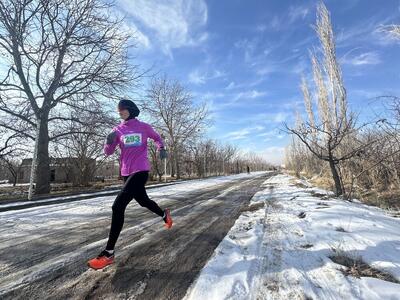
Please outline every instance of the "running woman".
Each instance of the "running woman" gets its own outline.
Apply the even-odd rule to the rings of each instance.
[[[120,125],[116,126],[107,137],[103,152],[107,155],[112,155],[118,145],[121,150],[121,155],[120,159],[121,173],[124,181],[124,185],[114,201],[112,208],[112,219],[108,242],[106,248],[95,258],[88,261],[89,268],[97,269],[101,269],[114,262],[114,248],[123,226],[125,209],[129,203],[133,198],[142,206],[147,208],[162,218],[165,223],[164,226],[169,229],[173,223],[169,209],[162,210],[154,201],[149,198],[146,192],[145,186],[150,168],[150,164],[147,155],[147,138],[154,140],[160,153],[160,158],[165,159],[167,155],[163,142],[159,134],[148,124],[140,121],[136,118],[139,114],[139,110],[135,103],[129,100],[121,100],[118,105],[119,116],[123,119]]]

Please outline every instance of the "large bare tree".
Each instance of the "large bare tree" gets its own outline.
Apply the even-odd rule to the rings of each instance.
[[[73,129],[69,131],[52,134],[52,129],[56,130],[61,122],[78,121],[68,115],[69,108],[80,108],[83,103],[95,103],[103,99],[111,99],[122,93],[129,83],[135,82],[138,76],[137,67],[129,63],[128,50],[130,34],[121,31],[122,22],[111,15],[111,5],[101,0],[1,0],[0,5],[0,109],[1,115],[0,126],[21,134],[28,140],[38,139],[36,178],[36,193],[48,193],[50,189],[49,142],[77,131]]]

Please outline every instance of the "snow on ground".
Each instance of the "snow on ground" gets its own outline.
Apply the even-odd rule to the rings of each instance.
[[[0,188],[3,187],[11,187],[15,186],[11,183],[7,183],[3,182],[4,183],[0,183]],[[30,184],[28,183],[17,183],[16,186],[27,186]]]
[[[27,238],[31,239],[45,231],[52,226],[57,226],[57,228],[68,227],[70,222],[80,223],[84,224],[98,218],[98,213],[104,213],[108,219],[111,214],[111,207],[116,196],[101,196],[101,192],[98,197],[72,202],[45,205],[23,209],[16,211],[12,210],[8,211],[0,212],[0,228],[2,228],[2,233],[0,237],[0,241],[6,239],[11,243],[18,239],[23,240]],[[258,176],[266,172],[255,172],[250,175],[246,173],[188,181],[184,181],[176,184],[156,188],[148,191],[149,197],[154,199],[160,206],[172,196],[176,199],[180,196],[185,199],[185,193],[197,189],[201,189],[229,182],[235,180],[252,176]],[[5,241],[0,244],[0,250],[8,246]],[[45,200],[48,201],[60,198],[60,196]],[[135,201],[129,206],[138,205]]]
[[[70,232],[72,223],[74,228],[79,228],[91,223],[95,224],[101,219],[111,220],[111,207],[115,198],[115,196],[103,196],[72,202],[51,204],[23,209],[0,212],[0,227],[2,231],[0,238],[0,250],[11,248],[17,244],[43,239],[46,234],[54,233],[54,228],[60,231]],[[268,172],[255,172],[250,175],[245,173],[236,175],[216,177],[182,182],[173,185],[158,187],[148,191],[148,195],[162,207],[164,203],[171,200],[188,200],[188,192],[215,187],[235,180],[246,179],[261,175]],[[1,293],[12,289],[21,284],[25,284],[49,272],[55,272],[64,264],[86,255],[88,251],[98,248],[107,241],[107,235],[104,238],[95,242],[86,245],[72,253],[67,253],[45,261],[33,267],[29,274],[25,274],[25,270],[21,270],[16,274],[11,274],[16,280],[3,286]],[[159,217],[155,216],[135,226],[125,227],[121,235],[128,234],[159,222]],[[7,262],[0,261],[0,271],[8,267]],[[205,206],[211,201],[219,201],[211,199],[201,204]],[[134,201],[128,206],[133,207],[139,205]],[[173,213],[185,208],[184,206],[177,209]],[[189,200],[187,206],[193,205]],[[196,214],[196,208],[191,213]]]
[[[172,183],[161,183],[148,185],[147,188],[152,187],[157,187],[175,185],[183,185],[181,190],[185,191],[186,185],[184,184],[192,184],[188,186],[193,189],[193,184],[201,183],[204,185],[213,184],[217,184],[227,182],[231,180],[243,178],[250,175],[246,173],[239,174],[202,179],[197,179],[193,180],[176,182]],[[110,189],[106,191],[93,192],[89,193],[76,194],[69,196],[54,196],[54,197],[42,200],[22,201],[7,203],[0,203],[0,207],[16,207],[34,203],[42,203],[58,201],[63,201],[69,199],[89,196],[100,197],[112,192]],[[266,172],[261,171],[259,172],[253,172],[252,175],[259,175]],[[118,191],[121,186],[111,186],[108,188],[116,188],[115,191]],[[110,197],[115,197],[114,195]]]
[[[216,249],[213,255],[187,293],[184,299],[296,299],[400,299],[400,284],[369,277],[357,278],[343,275],[344,267],[333,262],[329,257],[338,253],[355,258],[360,257],[371,266],[389,273],[400,281],[400,220],[391,216],[381,209],[364,205],[358,202],[349,202],[334,198],[331,193],[318,189],[286,175],[277,175],[263,182],[265,189],[254,196],[251,203],[252,210],[243,212],[229,232]],[[296,181],[304,186],[295,185]]]

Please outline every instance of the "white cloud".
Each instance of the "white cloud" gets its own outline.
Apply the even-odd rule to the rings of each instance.
[[[341,60],[341,63],[355,66],[366,65],[375,65],[380,63],[381,61],[379,56],[378,53],[374,52],[365,52],[367,53],[362,53],[358,55],[351,57],[344,56]]]
[[[264,141],[269,141],[274,138],[279,139],[281,139],[285,137],[284,135],[280,133],[278,128],[275,128],[275,129],[267,131],[265,131],[261,133],[257,134],[257,137],[263,137],[264,139]]]
[[[234,98],[234,101],[236,101],[240,99],[252,99],[260,97],[267,95],[267,93],[265,92],[255,90],[251,90],[249,91],[241,92],[237,94]]]
[[[222,98],[226,96],[226,94],[225,93],[217,92],[207,92],[205,93],[193,94],[204,100],[213,100],[218,98]]]
[[[258,78],[254,80],[253,81],[237,83],[233,82],[233,81],[229,83],[229,85],[224,88],[228,90],[239,89],[246,89],[254,87],[258,85],[264,81],[266,79],[262,78]]]
[[[215,70],[210,73],[205,72],[203,73],[199,71],[201,70],[196,69],[190,73],[188,77],[188,81],[195,84],[202,84],[206,83],[206,81],[213,79],[224,77],[226,76],[226,73],[222,71],[219,70]]]
[[[125,16],[120,10],[116,10],[113,12],[118,19],[123,20],[123,21],[121,25],[122,26],[121,30],[126,33],[130,35],[134,38],[135,42],[139,47],[139,49],[146,49],[151,48],[151,44],[149,38],[143,32],[138,29],[136,25],[132,21],[127,18],[125,18]]]
[[[255,133],[253,132],[258,132],[265,129],[265,126],[259,125],[255,125],[257,126],[248,127],[235,131],[230,132],[224,136],[226,137],[224,138],[228,138],[231,140],[245,139],[246,138],[251,134],[252,135]]]
[[[400,29],[399,25],[379,25],[372,33],[375,39],[378,43],[379,44],[384,46],[392,44],[400,43]]]
[[[389,38],[390,37],[381,30],[386,26],[382,24],[391,24],[397,17],[396,13],[383,19],[378,15],[374,15],[369,18],[359,22],[357,24],[350,27],[343,28],[337,31],[336,38],[337,47],[348,47],[356,44],[359,45],[364,42],[367,43],[374,43],[383,46],[389,45],[395,41]]]
[[[256,70],[256,74],[262,76],[267,75],[276,71],[276,69],[273,65],[269,65],[264,67],[263,67]]]
[[[309,14],[310,10],[308,7],[304,6],[290,6],[288,12],[280,15],[274,15],[270,21],[267,28],[278,31],[284,28],[286,28],[295,22],[300,19],[304,20],[307,15]],[[258,28],[261,26],[259,25],[256,27]]]
[[[258,48],[257,48],[260,43],[260,39],[259,36],[257,36],[251,39],[247,39],[247,38],[236,41],[234,45],[236,47],[234,48],[242,49],[244,52],[244,61],[249,64],[254,64],[254,62],[261,58],[254,55]]]
[[[196,84],[204,84],[206,82],[206,78],[205,78],[204,74],[199,74],[201,73],[197,70],[195,70],[191,72],[188,77],[189,82]]]
[[[299,19],[303,19],[307,16],[309,12],[309,8],[302,6],[291,6],[289,9],[289,14],[288,12],[289,18],[289,23],[292,23]]]
[[[275,15],[272,19],[270,23],[270,27],[275,30],[279,30],[280,29],[282,25],[282,21],[279,17]]]
[[[186,46],[193,46],[203,42],[207,39],[208,35],[202,29],[207,22],[208,14],[206,3],[202,0],[174,0],[162,1],[134,0],[119,0],[118,3],[134,21],[139,23],[144,30],[150,34],[156,39],[164,53],[171,55],[171,49]]]
[[[248,129],[250,128],[243,128],[243,129],[231,132],[225,135],[225,138],[230,138],[230,140],[244,139],[252,132]]]
[[[139,45],[140,46],[147,49],[151,47],[151,44],[149,38],[142,32],[132,23],[125,20],[125,23],[128,27],[130,31],[131,29],[132,35],[133,35],[135,40]]]
[[[267,31],[266,30],[268,27],[264,24],[260,24],[256,27],[256,31],[261,32]]]
[[[285,152],[285,148],[283,147],[278,147],[274,146],[272,147],[268,147],[263,150],[263,151],[257,153],[261,156],[267,161],[275,165],[279,165],[283,164],[284,160]]]

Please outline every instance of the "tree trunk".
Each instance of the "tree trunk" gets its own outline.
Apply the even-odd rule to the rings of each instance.
[[[19,172],[10,172],[12,173],[13,181],[13,187],[15,187],[17,183],[18,173]]]
[[[48,151],[49,143],[48,124],[47,120],[48,120],[47,116],[42,116],[40,123],[40,128],[38,144],[36,176],[36,183],[35,194],[46,194],[50,192],[50,168],[49,149]]]
[[[179,161],[179,156],[177,153],[175,156],[176,173],[177,177],[175,178],[180,179],[181,177],[181,173]]]
[[[336,195],[337,196],[339,196],[343,194],[341,183],[341,181],[334,162],[333,159],[330,159],[329,162],[330,167],[333,179],[335,183]]]

